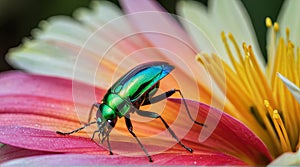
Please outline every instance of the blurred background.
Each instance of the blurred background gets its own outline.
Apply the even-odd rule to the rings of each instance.
[[[39,22],[48,18],[52,16],[59,15],[67,15],[71,16],[74,10],[80,7],[88,7],[91,0],[51,0],[46,1],[36,0],[0,0],[0,71],[5,71],[13,69],[12,67],[7,64],[5,60],[5,56],[9,49],[20,45],[24,37],[29,37],[32,29],[37,27]],[[262,50],[264,55],[266,53],[265,49],[266,35],[265,19],[268,15],[272,20],[276,20],[278,13],[283,2],[283,0],[242,0],[251,18]],[[171,13],[176,13],[175,10],[176,2],[179,0],[158,0],[162,6],[166,9]],[[198,0],[198,1],[207,5],[207,0]],[[117,0],[110,0],[113,2],[118,5],[119,5]]]

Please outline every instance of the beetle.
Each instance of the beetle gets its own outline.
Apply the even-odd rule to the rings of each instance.
[[[93,124],[97,124],[98,129],[93,132],[92,141],[96,133],[98,133],[98,137],[102,136],[101,142],[103,142],[106,138],[110,155],[113,155],[111,148],[109,138],[109,134],[116,124],[118,119],[124,117],[126,125],[128,130],[135,139],[148,158],[151,163],[153,161],[150,155],[134,132],[130,118],[130,114],[135,113],[141,116],[151,118],[160,119],[171,135],[177,142],[179,144],[188,151],[192,153],[194,150],[186,146],[180,141],[174,132],[160,115],[154,112],[139,110],[140,106],[147,105],[158,102],[165,99],[178,92],[182,98],[183,103],[190,119],[196,124],[202,126],[206,126],[205,124],[195,121],[192,117],[182,93],[179,89],[173,89],[156,96],[154,96],[159,87],[160,80],[169,74],[175,67],[165,62],[149,62],[135,67],[124,75],[117,81],[115,82],[107,92],[100,103],[95,103],[93,104],[89,114],[88,123],[81,127],[70,132],[64,132],[56,131],[57,134],[64,135],[69,135],[77,132]],[[96,121],[90,122],[92,111],[96,108],[97,110],[96,117]]]

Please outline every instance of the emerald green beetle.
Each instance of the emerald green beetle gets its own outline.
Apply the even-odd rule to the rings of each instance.
[[[93,124],[97,123],[98,129],[94,131],[92,138],[93,139],[95,134],[99,132],[98,137],[102,136],[101,143],[106,139],[108,144],[108,148],[111,155],[113,154],[110,145],[109,138],[109,134],[116,124],[118,118],[124,117],[127,129],[136,140],[141,148],[147,156],[151,163],[152,159],[148,152],[133,131],[133,127],[130,118],[130,113],[136,113],[142,116],[152,118],[159,118],[172,136],[183,148],[192,153],[192,149],[184,145],[178,138],[174,132],[160,115],[154,112],[139,110],[140,106],[152,104],[163,100],[177,92],[181,95],[185,107],[189,117],[193,122],[201,126],[207,126],[202,123],[197,122],[192,118],[187,106],[187,104],[180,90],[176,89],[171,90],[156,96],[154,96],[159,86],[159,82],[173,70],[175,67],[165,62],[151,62],[149,63],[142,64],[134,68],[124,75],[116,82],[112,86],[107,92],[100,103],[93,104],[90,112],[88,121],[89,123],[80,128],[74,130],[70,132],[62,132],[58,131],[55,133],[62,135],[69,135],[85,128]],[[97,110],[96,121],[90,122],[92,112],[96,106]]]

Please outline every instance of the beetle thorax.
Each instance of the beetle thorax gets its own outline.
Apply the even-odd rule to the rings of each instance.
[[[114,110],[119,117],[122,117],[130,111],[131,107],[131,102],[129,100],[121,98],[119,95],[111,93],[107,93],[109,94],[106,94],[102,101],[102,103],[106,104],[107,105]]]

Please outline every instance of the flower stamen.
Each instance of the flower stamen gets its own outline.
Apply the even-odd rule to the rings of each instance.
[[[285,124],[285,127],[290,140],[289,139],[294,152],[298,142],[299,134],[299,129],[300,129],[299,125],[300,117],[296,112],[300,110],[299,105],[292,95],[281,80],[277,76],[278,72],[299,86],[299,77],[297,73],[297,68],[299,69],[297,65],[297,60],[299,57],[296,58],[295,56],[300,56],[295,54],[295,47],[293,43],[289,40],[290,32],[289,28],[286,28],[286,39],[280,37],[278,45],[275,54],[275,64],[270,74],[271,78],[271,85],[274,95],[277,95],[277,107],[281,111],[283,116],[282,120]]]
[[[258,134],[263,140],[272,145],[276,145],[280,149],[280,143],[278,140],[276,133],[270,120],[266,115],[264,106],[261,102],[269,96],[272,96],[272,92],[269,87],[268,83],[261,70],[255,57],[252,47],[244,43],[242,47],[244,52],[242,53],[233,35],[230,32],[227,37],[223,31],[221,35],[227,54],[231,62],[232,66],[231,66],[215,54],[209,55],[204,53],[198,54],[196,58],[206,69],[214,80],[220,86],[224,85],[224,76],[220,76],[226,74],[225,82],[227,90],[231,91],[225,93],[227,97],[237,110],[244,111],[246,112],[236,112],[236,110],[226,110],[226,106],[224,111],[241,120]],[[237,56],[240,61],[237,61],[234,57],[231,47],[235,49]],[[229,38],[232,45],[229,45],[227,38]],[[265,135],[267,130],[271,135]],[[235,98],[242,96],[244,98]]]
[[[278,110],[274,110],[273,113],[273,122],[281,143],[282,150],[285,152],[289,152],[292,151],[289,140],[289,138],[288,138],[286,130],[281,118],[278,112]]]
[[[271,117],[272,118],[272,122],[276,131],[276,133],[279,139],[281,148],[284,152],[290,151],[292,150],[289,138],[284,124],[278,111],[279,110],[274,110],[270,105],[268,100],[264,100],[264,104],[266,109],[268,113]]]
[[[266,26],[272,29],[270,38],[271,40],[268,47],[268,60],[267,73],[261,68],[251,45],[243,43],[241,50],[238,44],[232,33],[226,35],[223,31],[221,34],[222,41],[226,51],[229,63],[219,57],[215,54],[210,55],[206,54],[198,54],[196,58],[206,69],[219,87],[223,88],[226,83],[226,96],[229,102],[229,107],[226,105],[224,111],[237,118],[243,122],[255,132],[266,144],[275,158],[283,152],[292,151],[296,151],[300,145],[299,136],[299,130],[300,114],[297,113],[300,109],[299,105],[292,95],[285,86],[283,82],[277,77],[277,72],[279,72],[290,80],[298,85],[300,84],[299,72],[300,60],[300,48],[295,53],[295,46],[290,40],[290,31],[288,27],[286,30],[286,39],[281,37],[277,38],[279,34],[279,24],[275,22],[274,25],[270,18],[266,18]],[[227,110],[229,108],[234,110]]]
[[[244,75],[245,73],[245,71],[243,67],[244,63],[244,58],[243,60],[242,54],[236,41],[234,37],[231,32],[228,34],[228,38],[230,39],[233,44],[236,51],[240,60],[240,63],[239,63],[235,60],[228,43],[227,40],[227,38],[224,32],[221,33],[222,40],[226,49],[228,55],[232,64],[233,64],[235,71],[240,79],[242,83],[241,84],[245,85],[245,88],[243,88],[247,91],[249,91],[252,89],[247,81],[246,75]]]
[[[286,40],[289,41],[290,41],[290,37],[289,39],[290,35],[290,30],[287,26],[286,31]]]
[[[265,20],[265,23],[267,28],[271,28],[273,25],[272,21],[268,16]]]
[[[239,48],[239,46],[236,41],[232,33],[229,33],[228,36],[229,40],[230,39],[233,44],[239,58],[240,62],[243,62],[243,59],[242,54]]]
[[[249,101],[250,98],[245,89],[237,90],[239,89],[234,89],[234,87],[243,87],[243,85],[238,79],[235,72],[221,59],[215,54],[212,54],[212,56],[207,55],[209,54],[203,53],[198,53],[196,57],[196,60],[202,64],[206,69],[207,71],[217,84],[218,85],[224,85],[224,81],[226,83],[226,87],[232,91],[225,96],[228,96],[234,99],[235,96],[241,93],[245,94],[245,98],[241,99],[235,99],[238,106],[236,107],[241,107],[248,106],[250,105]],[[246,113],[230,112],[233,110],[232,109],[230,110],[226,110],[227,112],[233,116],[242,117],[252,117]],[[250,123],[251,122],[256,121],[253,119],[248,119]]]
[[[267,45],[268,60],[268,64],[267,73],[268,73],[270,77],[269,79],[275,78],[274,77],[274,76],[269,74],[272,74],[272,71],[274,71],[275,62],[276,62],[274,57],[276,53],[277,33],[278,35],[279,29],[279,24],[275,22],[273,26],[272,20],[268,17],[265,19],[266,27],[272,30],[269,32],[271,33],[269,39],[270,37],[270,42],[268,46]]]
[[[230,58],[230,60],[232,63],[236,71],[240,71],[238,70],[242,67],[239,66],[232,53],[229,45],[227,41],[227,38],[224,32],[222,32],[221,35],[222,40],[224,45],[229,58]]]

